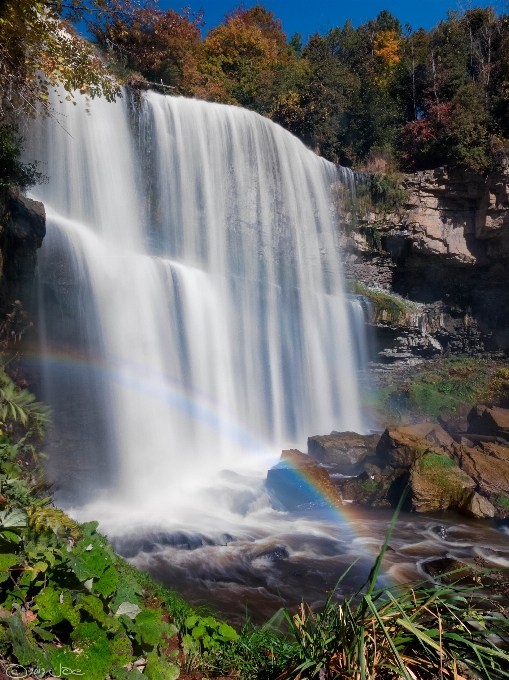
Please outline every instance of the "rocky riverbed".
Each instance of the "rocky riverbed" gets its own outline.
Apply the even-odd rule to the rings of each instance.
[[[280,463],[268,472],[267,487],[288,511],[314,501],[318,493],[337,504],[348,502],[375,507],[394,507],[407,483],[410,489],[406,508],[419,513],[453,510],[471,517],[506,519],[509,515],[509,409],[475,405],[465,421],[452,417],[441,424],[426,421],[387,429],[381,434],[360,435],[351,432],[309,437],[307,454],[295,450],[283,451]]]

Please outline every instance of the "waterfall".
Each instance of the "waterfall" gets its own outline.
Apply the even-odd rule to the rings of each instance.
[[[40,159],[50,182],[35,189],[34,196],[46,204],[48,233],[39,255],[40,344],[44,397],[53,404],[55,425],[49,444],[49,473],[59,478],[58,492],[67,504],[80,504],[103,491],[104,502],[121,499],[130,507],[142,507],[154,499],[187,499],[222,470],[263,472],[284,446],[305,448],[307,436],[362,428],[356,380],[356,355],[350,326],[358,311],[349,311],[342,284],[337,218],[330,188],[337,182],[352,182],[351,174],[315,155],[289,133],[267,119],[244,109],[148,92],[140,104],[125,96],[114,104],[78,96],[76,107],[57,103],[58,117],[32,129],[28,142],[31,156]]]

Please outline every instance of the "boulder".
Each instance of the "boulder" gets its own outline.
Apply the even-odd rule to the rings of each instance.
[[[341,504],[341,498],[338,490],[332,482],[326,469],[318,465],[314,459],[297,450],[287,450],[283,452],[279,463],[268,471],[266,485],[267,489],[286,509],[290,510],[303,505],[314,503],[321,504],[325,502],[335,505]]]
[[[497,458],[492,455],[488,455],[482,451],[475,449],[462,446],[456,444],[453,449],[455,459],[457,460],[462,470],[475,481],[477,488],[476,490],[491,501],[495,501],[501,496],[509,496],[509,461]]]
[[[326,465],[334,466],[335,471],[344,474],[353,474],[360,471],[362,462],[375,456],[376,449],[380,436],[376,434],[368,435],[362,435],[352,432],[343,432],[322,436],[313,436],[308,438],[308,453],[317,461]]]
[[[447,450],[454,442],[454,440],[442,426],[438,424],[429,422],[422,422],[411,425],[405,426],[398,428],[401,433],[410,435],[420,437],[441,448]]]
[[[476,487],[476,482],[449,457],[435,453],[427,453],[413,463],[410,476],[412,508],[417,512],[430,512],[452,508],[459,508],[464,506]]]
[[[480,444],[480,448],[485,454],[501,460],[509,461],[509,446],[504,446],[490,442],[483,442]]]
[[[476,492],[474,492],[468,499],[465,505],[461,509],[464,513],[472,517],[481,519],[484,518],[493,518],[496,513],[494,506],[485,498]]]
[[[341,491],[342,500],[362,504],[369,505],[373,507],[390,507],[396,504],[399,499],[409,474],[404,470],[397,471],[393,470],[390,476],[382,474],[378,467],[369,465],[365,471],[356,477],[337,480],[336,483]]]
[[[439,419],[440,425],[450,434],[461,433],[466,432],[468,426],[468,422],[466,417],[462,417],[456,414],[445,417],[440,415]]]
[[[468,433],[480,435],[485,435],[499,437],[505,440],[509,440],[509,409],[505,409],[497,407],[489,407],[482,405],[477,405],[472,408],[468,415]]]
[[[386,480],[379,474],[365,471],[356,477],[347,479],[339,483],[343,500],[354,502],[360,504],[365,504],[378,507],[386,505],[390,507],[390,503],[385,499],[387,490],[386,485]]]
[[[285,462],[297,468],[305,467],[310,466],[316,466],[316,461],[308,455],[305,454],[296,449],[290,449],[288,450],[283,450],[281,454],[280,461]]]
[[[428,451],[440,454],[444,454],[444,450],[423,437],[423,432],[426,431],[426,437],[433,431],[437,431],[440,426],[434,426],[432,430],[428,430],[427,426],[432,424],[427,423],[425,427],[413,426],[407,426],[389,430],[387,428],[381,437],[376,450],[377,455],[380,460],[394,468],[409,468],[421,457]],[[449,436],[441,428],[444,436]]]

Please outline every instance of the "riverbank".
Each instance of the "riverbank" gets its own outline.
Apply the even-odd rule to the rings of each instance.
[[[428,678],[441,671],[443,677],[471,677],[469,668],[479,673],[483,665],[491,671],[474,677],[501,677],[509,668],[509,658],[491,638],[507,639],[509,624],[504,610],[505,586],[499,574],[478,565],[466,571],[453,565],[449,577],[435,577],[434,584],[375,587],[384,557],[393,551],[391,529],[363,589],[346,596],[331,595],[319,613],[303,606],[297,613],[281,611],[261,628],[247,623],[238,631],[203,610],[195,610],[114,553],[93,522],[80,525],[51,505],[42,482],[34,483],[38,470],[33,445],[13,445],[14,436],[1,435],[0,472],[10,480],[4,486],[0,554],[0,655],[0,670],[7,679],[23,669],[34,677],[67,677],[79,675],[91,680],[146,678],[157,680],[237,677],[244,679],[350,677],[365,668],[371,677]],[[469,617],[484,624],[480,630],[466,621],[459,627],[450,607],[457,607],[458,598],[468,598]]]
[[[37,436],[47,422],[47,411],[4,374],[1,402],[5,407],[0,442],[0,658],[4,677],[12,677],[15,667],[22,666],[35,677],[69,677],[76,674],[91,680],[146,678],[156,680],[234,677],[248,679],[348,677],[366,667],[373,678],[397,677],[428,678],[441,671],[444,677],[469,677],[469,667],[479,674],[483,664],[494,671],[479,677],[502,677],[509,668],[509,658],[492,639],[509,640],[506,579],[499,566],[509,559],[502,544],[475,556],[475,525],[459,526],[454,517],[443,518],[403,515],[396,526],[391,520],[392,511],[380,509],[377,521],[389,532],[385,544],[379,527],[376,540],[370,514],[345,515],[343,524],[331,519],[328,558],[322,540],[322,563],[342,552],[343,583],[337,588],[338,562],[329,573],[329,582],[316,580],[317,571],[300,575],[304,592],[309,578],[326,599],[298,610],[295,599],[287,610],[274,605],[271,613],[280,612],[268,623],[256,626],[248,620],[235,627],[211,614],[209,607],[194,608],[174,592],[158,584],[179,585],[168,572],[159,574],[152,564],[148,570],[157,580],[120,558],[97,528],[97,522],[79,524],[52,504],[41,466],[43,458]],[[263,561],[290,581],[298,563],[294,556],[305,533],[292,533],[286,546],[253,556],[259,570]],[[442,543],[442,554],[421,561],[420,570],[411,574],[400,557],[412,557],[418,530],[423,544]],[[470,618],[483,621],[481,630],[467,622],[458,630],[450,606],[457,606],[458,598],[468,598]],[[293,520],[323,527],[324,503],[299,509]],[[199,550],[191,550],[204,567],[206,562]],[[353,552],[340,549],[341,542],[353,544]],[[482,541],[492,529],[483,525]],[[431,619],[427,603],[435,602]],[[385,621],[393,621],[390,636]],[[347,610],[352,620],[341,618]],[[412,586],[396,584],[411,580]],[[370,551],[361,551],[370,542]]]

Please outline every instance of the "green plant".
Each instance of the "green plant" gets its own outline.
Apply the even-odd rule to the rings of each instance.
[[[58,537],[68,536],[76,540],[80,535],[80,526],[61,510],[48,505],[43,506],[33,505],[28,510],[28,516],[29,524],[37,534],[50,530]]]
[[[384,214],[399,212],[404,206],[407,199],[407,193],[401,186],[401,174],[394,172],[377,173],[372,176],[370,187],[370,192],[374,211]]]
[[[183,639],[184,645],[184,649],[206,652],[219,648],[220,644],[231,642],[238,639],[238,635],[232,627],[225,623],[223,623],[211,616],[204,617],[196,615],[192,615],[185,620],[185,627],[187,632]]]
[[[503,407],[509,406],[509,368],[502,368],[493,372],[489,378],[485,392],[482,396],[484,401],[490,404],[497,405]]]
[[[403,494],[365,589],[349,597],[342,597],[338,603],[331,592],[322,612],[316,613],[303,604],[298,613],[292,616],[286,611],[286,617],[297,643],[296,657],[281,678],[353,678],[357,680],[399,678],[424,680],[433,677],[458,679],[464,668],[487,679],[509,677],[509,655],[504,647],[509,640],[509,620],[502,604],[482,592],[482,583],[469,587],[454,583],[448,586],[419,583],[376,589],[376,582],[405,494]]]
[[[37,401],[35,396],[26,389],[21,389],[4,373],[0,375],[0,421],[19,421],[23,426],[30,425],[42,439],[45,427],[49,424],[50,420],[51,409],[43,403]]]
[[[37,170],[37,163],[24,164],[21,160],[21,141],[13,126],[0,123],[0,188],[16,187],[23,191],[45,180],[44,175]]]
[[[508,497],[504,495],[500,495],[496,498],[495,503],[495,505],[499,506],[503,511],[508,512],[509,512],[509,497]]]

